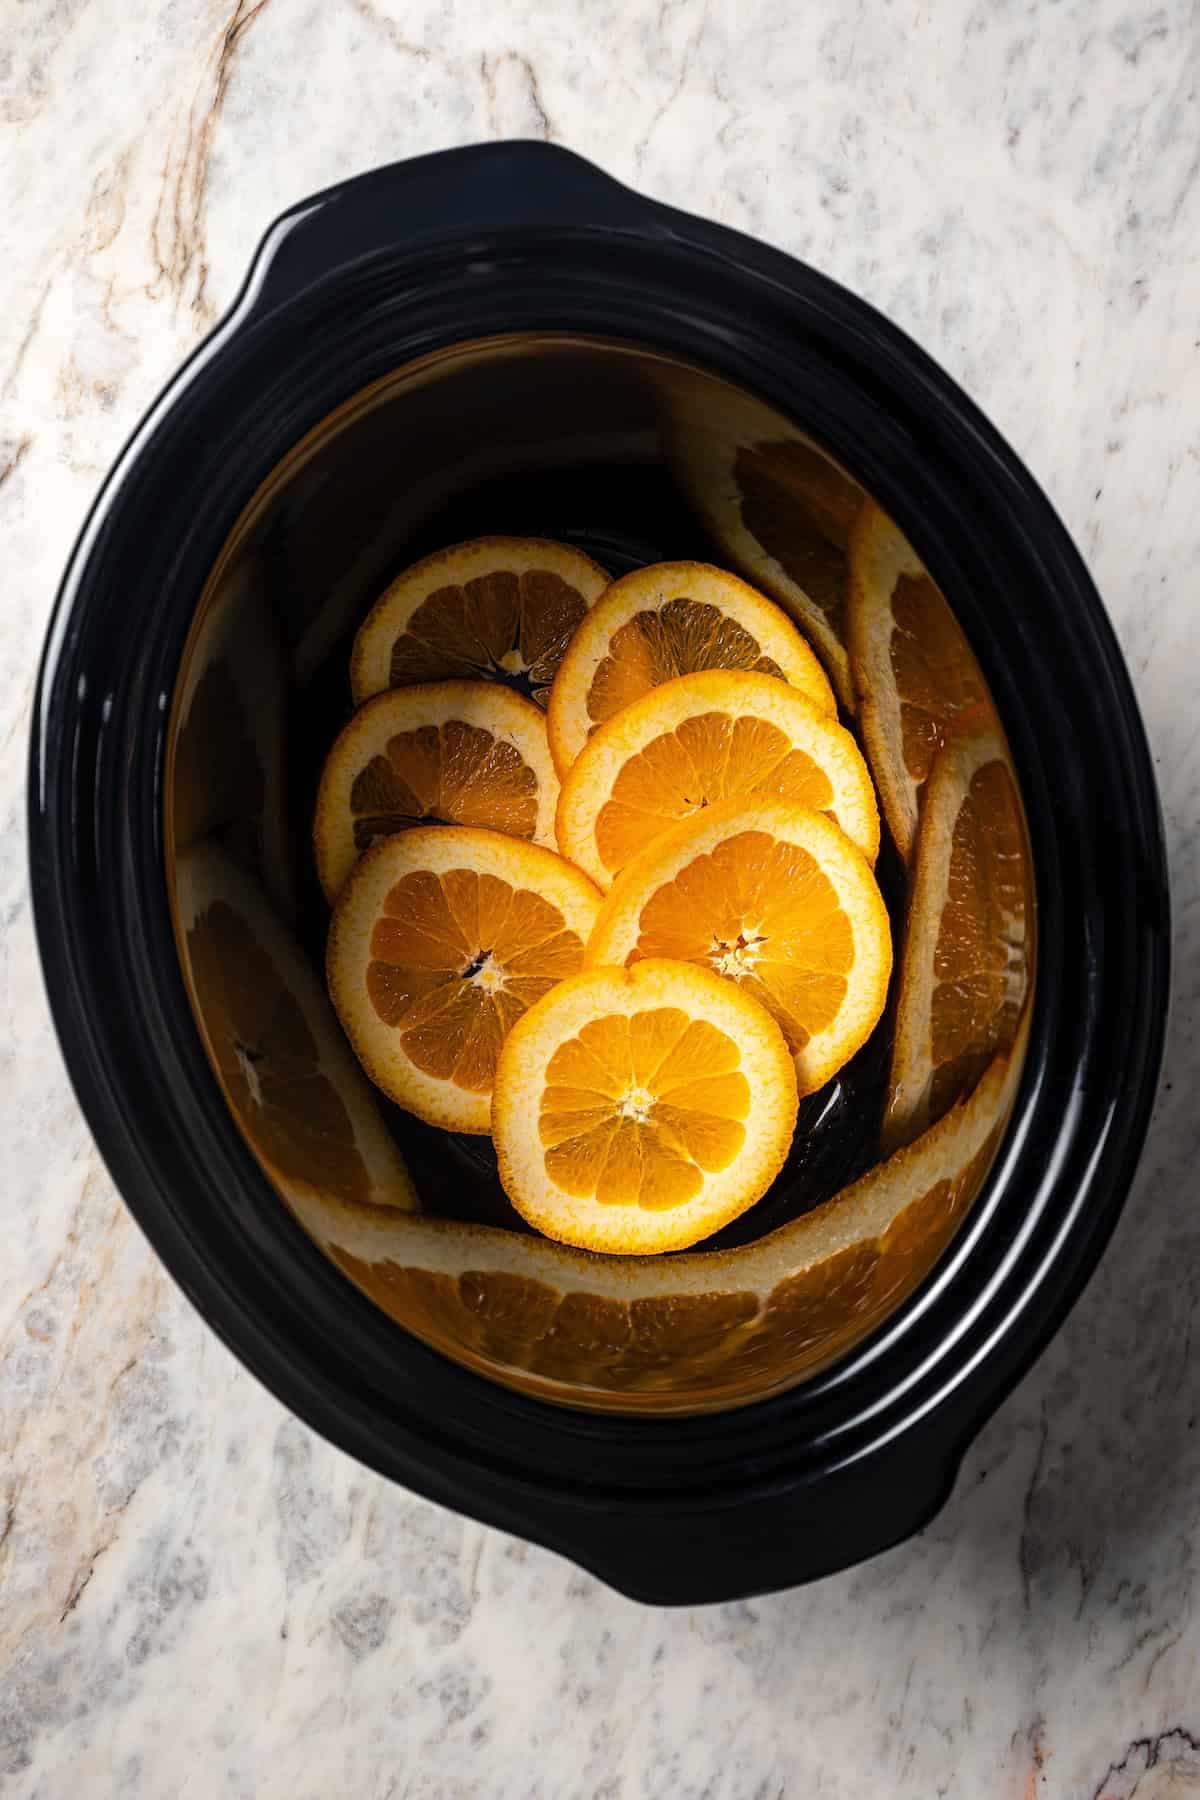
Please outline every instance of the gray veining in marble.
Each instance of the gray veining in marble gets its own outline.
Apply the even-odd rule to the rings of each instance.
[[[30,1800],[70,1796],[410,1800],[775,1800],[776,1795],[1055,1800],[1169,1800],[1200,1790],[1200,1215],[1196,1187],[1200,1124],[1200,602],[1200,10],[1189,0],[557,0],[0,0],[0,523],[5,571],[0,673],[0,1117],[6,1203],[0,1278],[0,1792]],[[1088,556],[1134,672],[1160,777],[1175,885],[1177,973],[1167,1076],[1135,1192],[1102,1269],[1056,1343],[969,1453],[953,1503],[918,1541],[808,1591],[670,1616],[637,1608],[558,1560],[387,1487],[290,1420],[204,1329],[149,1253],[99,1165],[64,1078],[36,968],[24,862],[23,779],[34,664],[59,570],[97,482],[160,384],[232,297],[257,237],[275,212],[306,192],[378,161],[493,135],[537,135],[569,144],[645,190],[760,235],[808,258],[880,304],[963,381],[1031,464]]]

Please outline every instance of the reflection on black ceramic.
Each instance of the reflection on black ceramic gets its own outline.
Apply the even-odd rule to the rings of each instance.
[[[423,1493],[559,1548],[642,1597],[696,1601],[791,1583],[863,1556],[917,1527],[945,1497],[964,1445],[1062,1318],[1112,1230],[1144,1131],[1161,1047],[1167,944],[1165,872],[1152,774],[1128,681],[1086,573],[1041,495],[961,394],[878,316],[810,271],[737,236],[642,201],[560,151],[500,145],[383,170],[298,209],[270,232],[241,301],[147,419],[107,484],[67,571],[43,666],[31,766],[31,844],[39,933],[51,998],[79,1095],[114,1175],[160,1253],[216,1328],[287,1403],[345,1447]],[[420,1214],[393,1173],[395,1119],[362,1090],[285,980],[267,1033],[225,1004],[213,1073],[177,954],[167,868],[215,855],[266,899],[276,927],[315,961],[322,915],[302,832],[321,751],[346,702],[343,650],[360,610],[405,559],[469,529],[566,535],[615,571],[711,543],[783,603],[800,592],[844,704],[855,702],[842,613],[857,483],[893,518],[954,607],[1006,732],[1036,872],[1039,966],[1026,1050],[964,1074],[971,1098],[946,1114],[924,1185],[880,1181],[829,1216],[811,1207],[856,1178],[856,1134],[833,1119],[811,1144],[828,1143],[717,1255],[750,1276],[710,1282],[693,1254],[654,1265],[618,1292],[606,1273],[582,1297],[562,1251],[516,1231],[484,1168],[423,1127],[402,1135]],[[647,361],[598,349],[570,366],[570,416],[546,419],[543,381],[521,384],[520,363],[562,333],[636,345],[759,394],[831,454],[834,465],[749,451],[734,470],[743,502],[733,526],[712,459],[670,450],[695,438],[694,392],[646,378]],[[239,1127],[284,1091],[308,1093],[328,1158],[318,1185],[290,1160],[286,1131],[252,1157]],[[209,982],[258,964],[228,905],[202,949]],[[881,1114],[887,1042],[845,1072],[831,1104]],[[614,1390],[646,1417],[546,1403],[542,1388]],[[710,1406],[701,1416],[656,1418],[670,1369]],[[471,398],[473,445],[445,400],[453,381]],[[1097,821],[1127,852],[1097,870]],[[555,442],[554,471],[532,498],[527,473]],[[660,1301],[678,1283],[667,1342]]]

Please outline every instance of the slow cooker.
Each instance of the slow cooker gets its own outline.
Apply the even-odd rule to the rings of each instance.
[[[45,980],[71,1080],[116,1184],[163,1262],[235,1355],[295,1413],[362,1462],[438,1502],[558,1550],[640,1600],[696,1603],[748,1595],[819,1577],[903,1540],[943,1505],[967,1446],[1061,1323],[1103,1250],[1129,1186],[1152,1106],[1166,1020],[1169,930],[1166,866],[1153,770],[1128,675],[1086,568],[1043,494],[977,409],[915,345],[862,301],[775,249],[637,196],[564,150],[520,142],[447,152],[365,174],[293,207],[267,232],[234,307],[156,401],[105,481],[69,562],[46,641],[35,710],[29,791],[31,876]],[[771,445],[819,457],[894,520],[963,628],[1006,734],[1036,915],[1036,978],[966,1185],[929,1187],[922,1212],[877,1222],[835,1249],[838,1198],[861,1176],[866,1102],[884,1077],[867,1053],[819,1106],[840,1109],[832,1149],[700,1254],[622,1275],[521,1232],[479,1144],[412,1125],[358,1085],[320,983],[322,917],[305,834],[323,747],[347,709],[346,644],[383,586],[417,555],[484,532],[521,531],[578,544],[613,574],[674,557],[745,563],[749,488],[728,542],[693,478],[700,443],[718,471]],[[246,1124],[262,1083],[234,1028],[264,953],[277,989],[273,1028],[306,1065],[308,1111],[260,1142]],[[323,1105],[381,1159],[404,1156],[421,1210],[403,1218],[312,1174],[303,1145],[326,1145]],[[758,469],[759,537],[792,529],[768,459]],[[788,554],[776,544],[775,589],[787,589]]]

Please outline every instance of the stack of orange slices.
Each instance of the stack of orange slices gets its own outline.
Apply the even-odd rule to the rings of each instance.
[[[881,843],[875,783],[815,652],[782,609],[733,574],[699,563],[654,564],[614,581],[576,549],[538,540],[492,537],[442,552],[399,577],[360,629],[351,664],[355,712],[326,759],[313,826],[317,871],[332,909],[326,972],[335,1009],[363,1069],[392,1101],[434,1126],[493,1136],[503,1187],[524,1220],[560,1243],[618,1255],[677,1250],[706,1238],[762,1198],[789,1154],[800,1098],[827,1084],[873,1033],[885,1008],[892,967],[891,924],[872,869]],[[945,985],[905,971],[911,1016],[888,1129],[896,1141],[934,1116],[936,1083],[921,1057]],[[1000,970],[987,995],[983,1040],[955,1049],[976,1075],[1003,1042],[1014,989]],[[956,879],[943,821],[930,891],[940,905]],[[940,780],[955,793],[983,767],[978,755]]]

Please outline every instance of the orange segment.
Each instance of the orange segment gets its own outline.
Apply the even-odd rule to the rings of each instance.
[[[386,590],[357,634],[351,662],[351,683],[356,705],[387,689],[457,678],[483,678],[513,685],[542,707],[568,642],[582,618],[609,584],[608,574],[579,550],[547,540],[495,536],[456,545],[415,563]]]
[[[713,969],[753,995],[778,1020],[795,1061],[801,1095],[822,1086],[866,1040],[881,1016],[892,964],[888,916],[869,866],[843,833],[824,815],[769,801],[720,803],[661,836],[621,872],[601,910],[588,945],[587,963],[633,965],[643,958],[676,958]]]
[[[556,821],[559,847],[603,887],[635,856],[673,825],[727,799],[777,798],[808,810],[827,811],[871,861],[878,848],[879,822],[872,784],[864,761],[850,733],[797,690],[764,675],[713,671],[685,676],[651,692],[600,727],[590,738],[564,779]]]
[[[734,986],[691,964],[644,960],[631,969],[598,968],[558,984],[512,1028],[500,1053],[491,1123],[505,1188],[520,1214],[551,1238],[581,1247],[623,1254],[671,1249],[694,1243],[741,1213],[764,1193],[786,1157],[796,1114],[796,1075],[781,1033],[768,1014]]]
[[[215,1074],[252,1151],[288,1200],[311,1194],[381,1206],[413,1208],[418,1204],[405,1166],[382,1125],[369,1088],[350,1055],[324,991],[260,888],[213,844],[201,844],[179,856],[174,867],[179,949],[192,1003]]]
[[[396,690],[368,701],[349,721],[332,747],[322,773],[314,819],[313,836],[318,875],[332,905],[359,855],[377,841],[419,823],[435,821],[492,829],[551,846],[559,785],[548,748],[544,715],[534,704],[492,682],[454,681]]]
[[[579,626],[559,667],[547,709],[551,750],[561,776],[567,770],[597,726],[671,679],[703,670],[741,670],[774,676],[797,688],[822,710],[834,714],[837,705],[814,652],[777,607],[735,576],[701,563],[678,562],[647,566],[615,582]]]
[[[1034,914],[1030,856],[1012,770],[1003,740],[993,732],[982,732],[947,745],[936,756],[925,789],[915,851],[913,891],[901,970],[889,1097],[883,1128],[884,1148],[893,1149],[932,1125],[973,1085],[995,1054],[1011,1049],[1029,987]]]
[[[666,398],[666,442],[671,464],[696,512],[730,561],[793,617],[822,657],[842,704],[851,709],[854,700],[845,644],[847,548],[851,530],[865,498],[862,488],[830,457],[779,414],[752,397],[692,380],[672,383]]]
[[[533,845],[488,830],[422,826],[383,841],[358,861],[337,902],[328,939],[327,972],[334,1005],[361,1063],[376,1084],[398,1104],[432,1123],[467,1132],[488,1131],[490,1097],[500,1045],[518,1018],[560,980],[578,971],[600,898],[590,881],[564,859]]]
[[[912,548],[887,515],[872,504],[863,509],[851,538],[847,633],[864,740],[887,821],[902,857],[911,860],[923,788],[939,748],[958,732],[996,728],[995,716],[981,670],[951,609]]]

